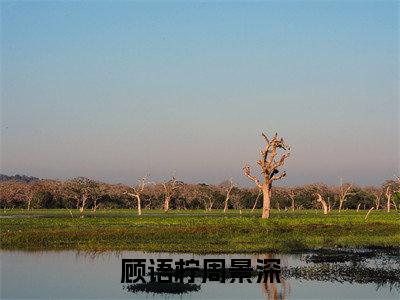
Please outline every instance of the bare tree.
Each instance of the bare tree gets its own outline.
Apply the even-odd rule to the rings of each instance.
[[[170,202],[172,198],[175,194],[179,186],[178,187],[176,179],[175,177],[171,177],[173,178],[167,182],[163,182],[162,184],[164,188],[165,195],[164,202],[163,206],[164,212],[168,212],[169,208]]]
[[[232,178],[229,181],[228,186],[225,186],[226,194],[224,204],[224,213],[226,213],[228,209],[228,203],[230,199],[231,196],[231,192],[234,187],[234,184]]]
[[[76,200],[76,207],[79,211],[82,217],[89,200],[94,199],[98,194],[97,190],[99,185],[96,181],[86,178],[82,177],[77,178],[73,179],[66,182],[64,192],[67,197]]]
[[[373,192],[372,192],[375,198],[375,202],[376,210],[378,210],[380,206],[380,200],[382,196],[383,192],[381,189],[379,190],[374,189]]]
[[[344,186],[343,181],[341,177],[340,181],[339,198],[339,213],[343,207],[344,202],[348,199],[345,198],[350,195],[349,191],[351,190],[352,186],[352,184],[345,184]]]
[[[290,147],[286,144],[284,142],[282,138],[278,138],[277,132],[270,141],[263,132],[262,135],[266,141],[266,145],[264,150],[260,150],[261,159],[257,161],[258,165],[261,167],[261,171],[263,178],[263,182],[261,183],[258,177],[251,175],[250,165],[246,164],[243,169],[244,175],[254,182],[258,188],[262,191],[263,195],[263,203],[262,218],[269,218],[270,212],[271,190],[273,181],[278,180],[286,176],[286,172],[279,173],[278,168],[284,165],[285,159],[289,157],[290,153],[289,154]],[[275,160],[279,150],[286,151],[281,156],[279,160]]]
[[[136,187],[131,187],[131,188],[133,192],[124,192],[128,195],[137,199],[138,216],[142,214],[141,203],[141,196],[143,193],[146,185],[149,184],[147,175],[146,177],[143,177],[138,180],[138,186]]]
[[[322,205],[323,211],[325,215],[328,214],[328,206],[326,202],[321,195],[322,194],[317,193],[316,195],[318,196],[317,202],[321,203]]]

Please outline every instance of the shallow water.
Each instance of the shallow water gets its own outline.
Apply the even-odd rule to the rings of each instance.
[[[68,251],[25,252],[21,251],[1,251],[1,299],[20,299],[29,298],[52,299],[76,299],[97,298],[118,299],[123,298],[144,299],[322,299],[399,299],[400,291],[400,262],[397,254],[381,254],[369,253],[365,255],[343,254],[311,253],[299,255],[266,254],[262,255],[243,254],[225,255],[203,255],[135,252],[131,251],[95,253]],[[252,266],[257,266],[257,259],[270,258],[281,258],[282,278],[281,283],[256,283],[254,277],[252,283],[232,283],[227,279],[227,283],[211,282],[202,283],[202,278],[197,276],[194,284],[179,286],[179,292],[171,285],[162,293],[151,284],[139,285],[121,284],[122,258],[137,259],[141,258],[150,259],[170,258],[174,260],[194,258],[200,260],[200,266],[204,258],[223,258],[229,266],[231,258],[246,258],[252,260]]]

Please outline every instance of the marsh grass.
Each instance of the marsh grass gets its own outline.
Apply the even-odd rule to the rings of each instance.
[[[73,218],[68,210],[11,210],[1,212],[0,216],[1,234],[0,232],[1,249],[47,250],[68,249],[97,251],[116,250],[133,250],[166,252],[218,253],[279,252],[290,253],[320,248],[342,247],[347,248],[370,247],[389,247],[400,248],[400,214],[396,212],[387,213],[383,211],[377,211],[371,214],[366,222],[364,218],[365,212],[348,211],[334,212],[327,216],[318,211],[306,210],[292,212],[272,211],[271,218],[267,220],[260,219],[261,211],[244,210],[242,214],[232,210],[225,214],[220,210],[206,212],[198,210],[188,211],[172,211],[166,214],[161,211],[144,210],[142,216],[137,216],[135,210],[109,210],[87,211],[84,218],[80,218],[78,211],[73,211]]]

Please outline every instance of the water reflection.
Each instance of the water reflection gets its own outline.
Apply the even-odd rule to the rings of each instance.
[[[249,254],[215,255],[202,256],[191,254],[150,253],[126,251],[118,252],[56,251],[40,252],[1,251],[1,298],[39,298],[43,299],[66,298],[135,298],[140,299],[144,297],[179,299],[189,297],[193,299],[238,299],[242,298],[260,299],[339,298],[365,299],[370,298],[390,298],[397,299],[400,291],[400,257],[397,251],[384,251],[376,250],[353,251],[327,250],[317,251],[296,255],[270,254],[254,255]],[[258,259],[281,258],[281,283],[257,283],[257,270],[252,273],[252,283],[229,282],[230,274],[226,274],[226,283],[210,282],[202,283],[202,270],[195,274],[195,283],[153,283],[121,284],[121,258],[142,258],[147,259],[170,258],[174,260],[185,259],[221,258],[226,260],[228,268],[231,258],[251,258],[251,266],[255,267]]]

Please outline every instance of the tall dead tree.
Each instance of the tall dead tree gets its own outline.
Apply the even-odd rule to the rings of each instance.
[[[234,188],[234,184],[232,179],[229,180],[229,184],[226,188],[226,195],[224,203],[224,213],[226,213],[228,209],[228,203],[230,199],[232,189]]]
[[[149,184],[148,179],[148,177],[144,177],[138,180],[138,182],[139,182],[137,187],[131,187],[131,188],[133,192],[126,192],[124,193],[132,197],[136,198],[137,201],[138,215],[140,215],[142,214],[141,205],[141,196],[143,193],[146,185]]]
[[[168,212],[169,208],[170,202],[172,198],[175,194],[178,188],[177,182],[175,177],[171,177],[173,178],[167,182],[163,182],[162,184],[164,188],[165,196],[164,200],[163,207],[164,212]]]
[[[350,195],[350,191],[352,187],[352,184],[343,185],[343,181],[341,177],[340,182],[339,199],[339,213],[343,207],[344,202],[348,199],[345,198]]]
[[[326,202],[321,195],[322,194],[317,193],[316,195],[318,196],[317,202],[321,203],[322,205],[323,211],[325,215],[328,214],[328,206]]]
[[[290,153],[288,152],[290,148],[283,140],[283,138],[278,138],[277,132],[270,141],[263,132],[262,135],[266,141],[266,145],[264,150],[260,150],[261,159],[257,161],[258,164],[261,168],[261,173],[263,177],[262,183],[260,182],[259,177],[251,175],[250,165],[245,164],[243,168],[244,175],[254,182],[258,188],[262,191],[263,195],[263,201],[262,218],[269,218],[270,212],[271,190],[273,181],[278,180],[286,176],[286,172],[279,173],[278,167],[279,168],[284,165],[285,159],[289,157]],[[279,150],[283,150],[284,152],[279,159],[276,159]]]

